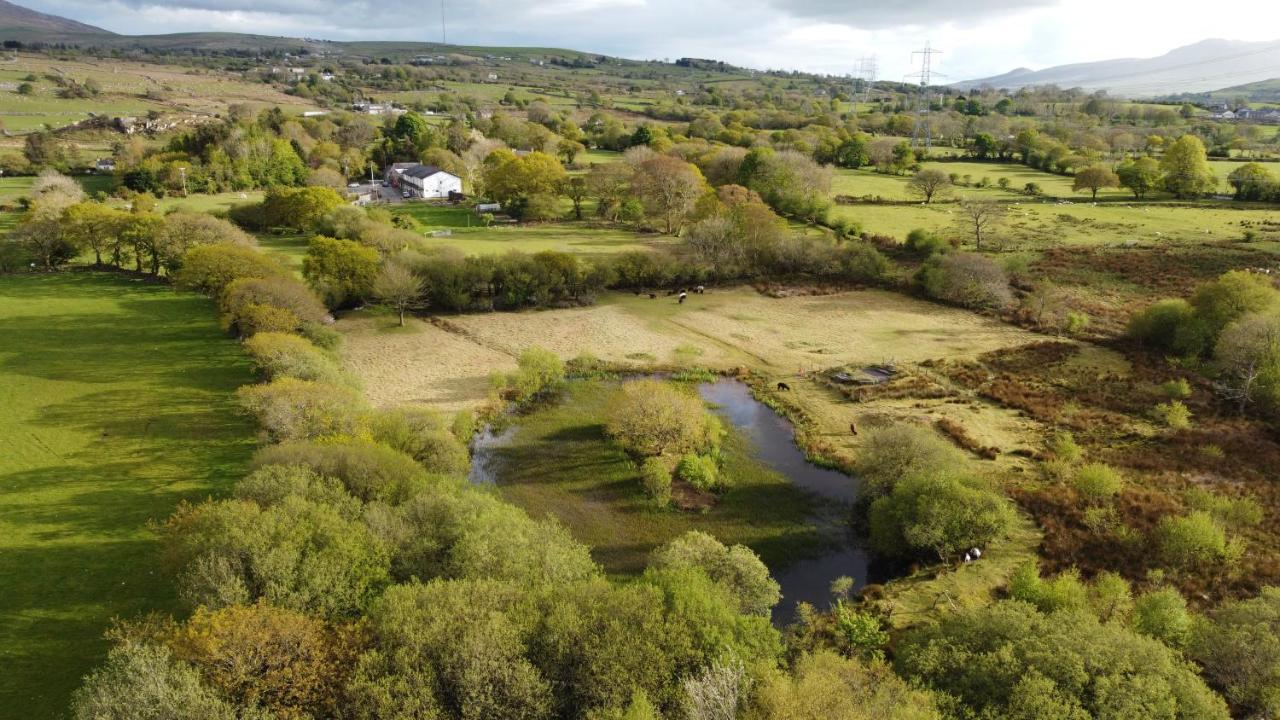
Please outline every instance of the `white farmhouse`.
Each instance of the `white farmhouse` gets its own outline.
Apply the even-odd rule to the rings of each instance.
[[[413,197],[424,198],[449,198],[451,193],[462,194],[462,182],[459,177],[433,166],[418,164],[399,172],[399,184],[402,190],[409,192]]]

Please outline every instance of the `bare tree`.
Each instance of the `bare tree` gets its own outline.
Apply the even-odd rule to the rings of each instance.
[[[388,263],[380,271],[373,284],[373,294],[379,300],[397,311],[399,318],[399,325],[404,326],[405,311],[420,297],[423,291],[423,282],[407,269],[399,265]]]
[[[1256,401],[1264,375],[1269,375],[1268,369],[1280,363],[1280,316],[1275,313],[1250,313],[1228,326],[1221,335],[1215,348],[1214,355],[1227,380],[1219,385],[1220,392],[1231,401],[1237,403],[1239,412],[1243,415],[1249,405]]]
[[[692,720],[735,720],[750,691],[751,682],[740,660],[716,661],[699,676],[687,678],[684,683],[686,711]]]
[[[961,204],[961,216],[960,220],[967,232],[971,233],[977,250],[982,250],[984,240],[989,238],[1002,224],[1006,214],[1004,206],[994,202],[982,200],[967,200]]]
[[[922,196],[925,204],[930,204],[935,197],[941,197],[949,190],[951,183],[948,175],[940,170],[932,168],[928,168],[917,171],[908,182],[908,188],[916,194]]]

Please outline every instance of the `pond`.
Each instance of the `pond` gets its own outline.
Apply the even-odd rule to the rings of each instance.
[[[840,472],[820,467],[808,461],[795,443],[794,429],[790,422],[753,397],[749,388],[738,380],[722,379],[716,382],[702,384],[697,388],[701,397],[713,405],[717,413],[750,438],[760,461],[788,478],[797,486],[821,498],[818,506],[822,512],[814,521],[828,526],[838,542],[822,555],[793,563],[774,574],[782,589],[783,599],[774,609],[773,621],[780,625],[791,621],[796,603],[803,601],[824,609],[831,599],[829,588],[832,580],[843,575],[854,578],[858,586],[865,584],[868,574],[869,559],[864,547],[845,529],[847,513],[857,494],[857,480]]]
[[[782,476],[794,486],[813,497],[810,525],[828,540],[801,557],[772,571],[784,596],[773,612],[774,624],[782,625],[792,620],[796,603],[803,601],[824,609],[832,599],[829,590],[832,580],[843,575],[854,578],[860,586],[867,581],[869,559],[867,553],[847,529],[848,514],[857,492],[857,481],[842,473],[811,464],[795,444],[794,429],[790,422],[754,398],[746,385],[736,380],[723,379],[698,385],[698,393],[720,416],[748,441],[751,453],[760,465]],[[499,430],[487,429],[476,437],[472,444],[473,459],[469,478],[472,483],[505,485],[513,472],[508,462],[519,462],[519,436],[522,426],[516,417]],[[704,521],[695,517],[691,522],[695,526]]]

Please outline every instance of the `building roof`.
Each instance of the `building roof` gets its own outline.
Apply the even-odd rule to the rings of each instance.
[[[425,179],[441,173],[452,175],[451,173],[447,173],[439,168],[434,166],[424,165],[414,165],[402,173],[405,175],[420,179]]]

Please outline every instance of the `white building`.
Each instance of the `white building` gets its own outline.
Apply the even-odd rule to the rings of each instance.
[[[459,177],[433,166],[416,164],[398,171],[398,187],[418,198],[449,198],[451,193],[462,194],[462,182]]]

